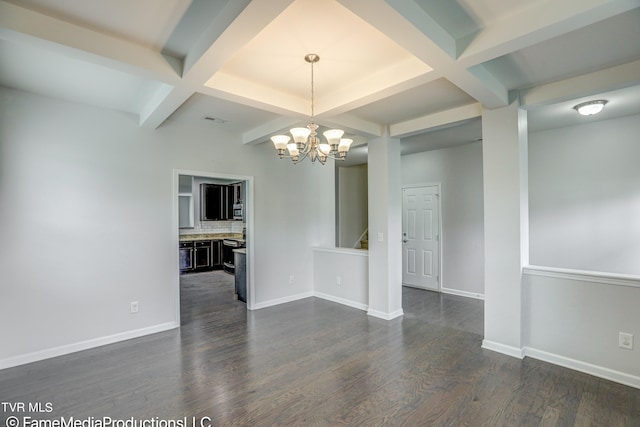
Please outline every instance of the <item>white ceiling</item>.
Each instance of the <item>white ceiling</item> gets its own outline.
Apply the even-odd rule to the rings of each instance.
[[[640,113],[640,0],[223,0],[109,0],[0,0],[0,85],[136,115],[141,126],[156,128],[169,119],[197,126],[218,126],[241,135],[243,143],[260,143],[294,125],[305,125],[310,114],[310,65],[303,60],[307,53],[317,53],[321,59],[314,67],[316,121],[323,126],[340,126],[359,141],[389,131],[391,135],[402,139],[404,153],[439,148],[481,139],[481,109],[505,106],[518,93],[523,107],[529,110],[530,128],[535,130],[574,125],[585,121],[571,109],[577,102],[601,97],[610,101],[598,120]],[[215,117],[220,121],[205,121],[203,117]]]

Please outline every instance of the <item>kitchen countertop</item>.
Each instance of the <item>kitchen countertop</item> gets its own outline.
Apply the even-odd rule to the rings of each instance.
[[[242,238],[242,233],[219,233],[215,234],[212,233],[208,234],[184,234],[179,236],[179,242],[190,241],[215,240],[230,239],[237,240],[241,242],[245,242]]]

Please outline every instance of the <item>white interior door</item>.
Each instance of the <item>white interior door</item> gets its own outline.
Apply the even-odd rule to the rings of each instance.
[[[425,187],[403,188],[403,284],[409,286],[432,290],[439,290],[439,268],[440,264],[439,255],[439,195],[437,186],[425,186]]]

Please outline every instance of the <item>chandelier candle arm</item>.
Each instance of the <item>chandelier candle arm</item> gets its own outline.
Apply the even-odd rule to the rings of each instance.
[[[317,135],[318,126],[314,121],[314,75],[313,64],[319,61],[320,57],[316,54],[309,54],[305,56],[305,61],[311,64],[311,120],[306,128],[301,127],[289,129],[294,141],[290,142],[291,138],[287,135],[277,135],[270,137],[278,154],[281,159],[286,157],[292,159],[294,163],[301,161],[308,157],[312,163],[317,159],[323,165],[328,157],[337,160],[344,160],[350,147],[352,140],[347,138],[342,138],[344,131],[339,129],[326,130],[323,134],[328,142],[321,142]],[[288,157],[285,154],[285,148],[289,153]]]

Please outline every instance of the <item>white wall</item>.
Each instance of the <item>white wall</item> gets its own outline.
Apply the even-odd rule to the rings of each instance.
[[[401,162],[400,139],[391,138],[386,134],[368,141],[368,188],[370,189],[368,198],[369,226],[369,269],[368,274],[369,280],[368,311],[369,315],[389,320],[402,315],[402,223]]]
[[[528,256],[527,153],[527,130],[526,111],[521,110],[517,101],[507,106],[494,109],[483,108],[482,124],[483,144],[483,180],[485,244],[484,248],[485,270],[484,339],[481,347],[502,352],[517,357],[522,357],[523,340],[522,313],[522,269],[527,263]]]
[[[638,337],[640,333],[640,279],[640,191],[640,139],[640,115],[529,134],[530,258],[530,264],[543,267],[528,268],[523,280],[523,321],[525,354],[640,388],[640,371]],[[618,348],[618,332],[632,333],[636,338],[634,350]]]
[[[362,234],[368,227],[368,188],[367,181],[368,179],[367,164],[347,167],[337,167],[338,181],[338,240],[337,245],[341,247],[354,248],[355,244],[359,243],[359,239]]]
[[[473,295],[484,295],[484,254],[482,144],[479,142],[454,147],[402,156],[402,185],[426,183],[442,183],[441,207],[442,211],[442,288],[449,289]]]
[[[531,133],[529,149],[530,171],[530,262],[535,265],[640,275],[640,115],[626,117],[565,128]]]
[[[175,299],[178,284],[177,213],[174,209],[173,169],[255,176],[254,244],[255,298],[258,307],[309,295],[312,291],[312,246],[334,244],[334,168],[306,165],[293,166],[279,159],[270,145],[243,146],[239,137],[205,123],[185,125],[169,121],[156,130],[139,128],[135,117],[0,88],[0,283],[0,368],[176,326]],[[139,301],[140,313],[129,314],[129,302]],[[311,197],[305,191],[311,187],[315,188]],[[294,275],[295,283],[289,284],[289,275]]]
[[[640,388],[640,311],[637,306],[640,299],[640,282],[603,277],[594,277],[539,271],[531,271],[523,277],[523,319],[525,354],[529,356]],[[632,333],[635,339],[633,350],[618,348],[618,332]]]
[[[326,299],[363,310],[368,309],[368,251],[356,249],[334,248],[314,248],[314,295],[321,298]]]

